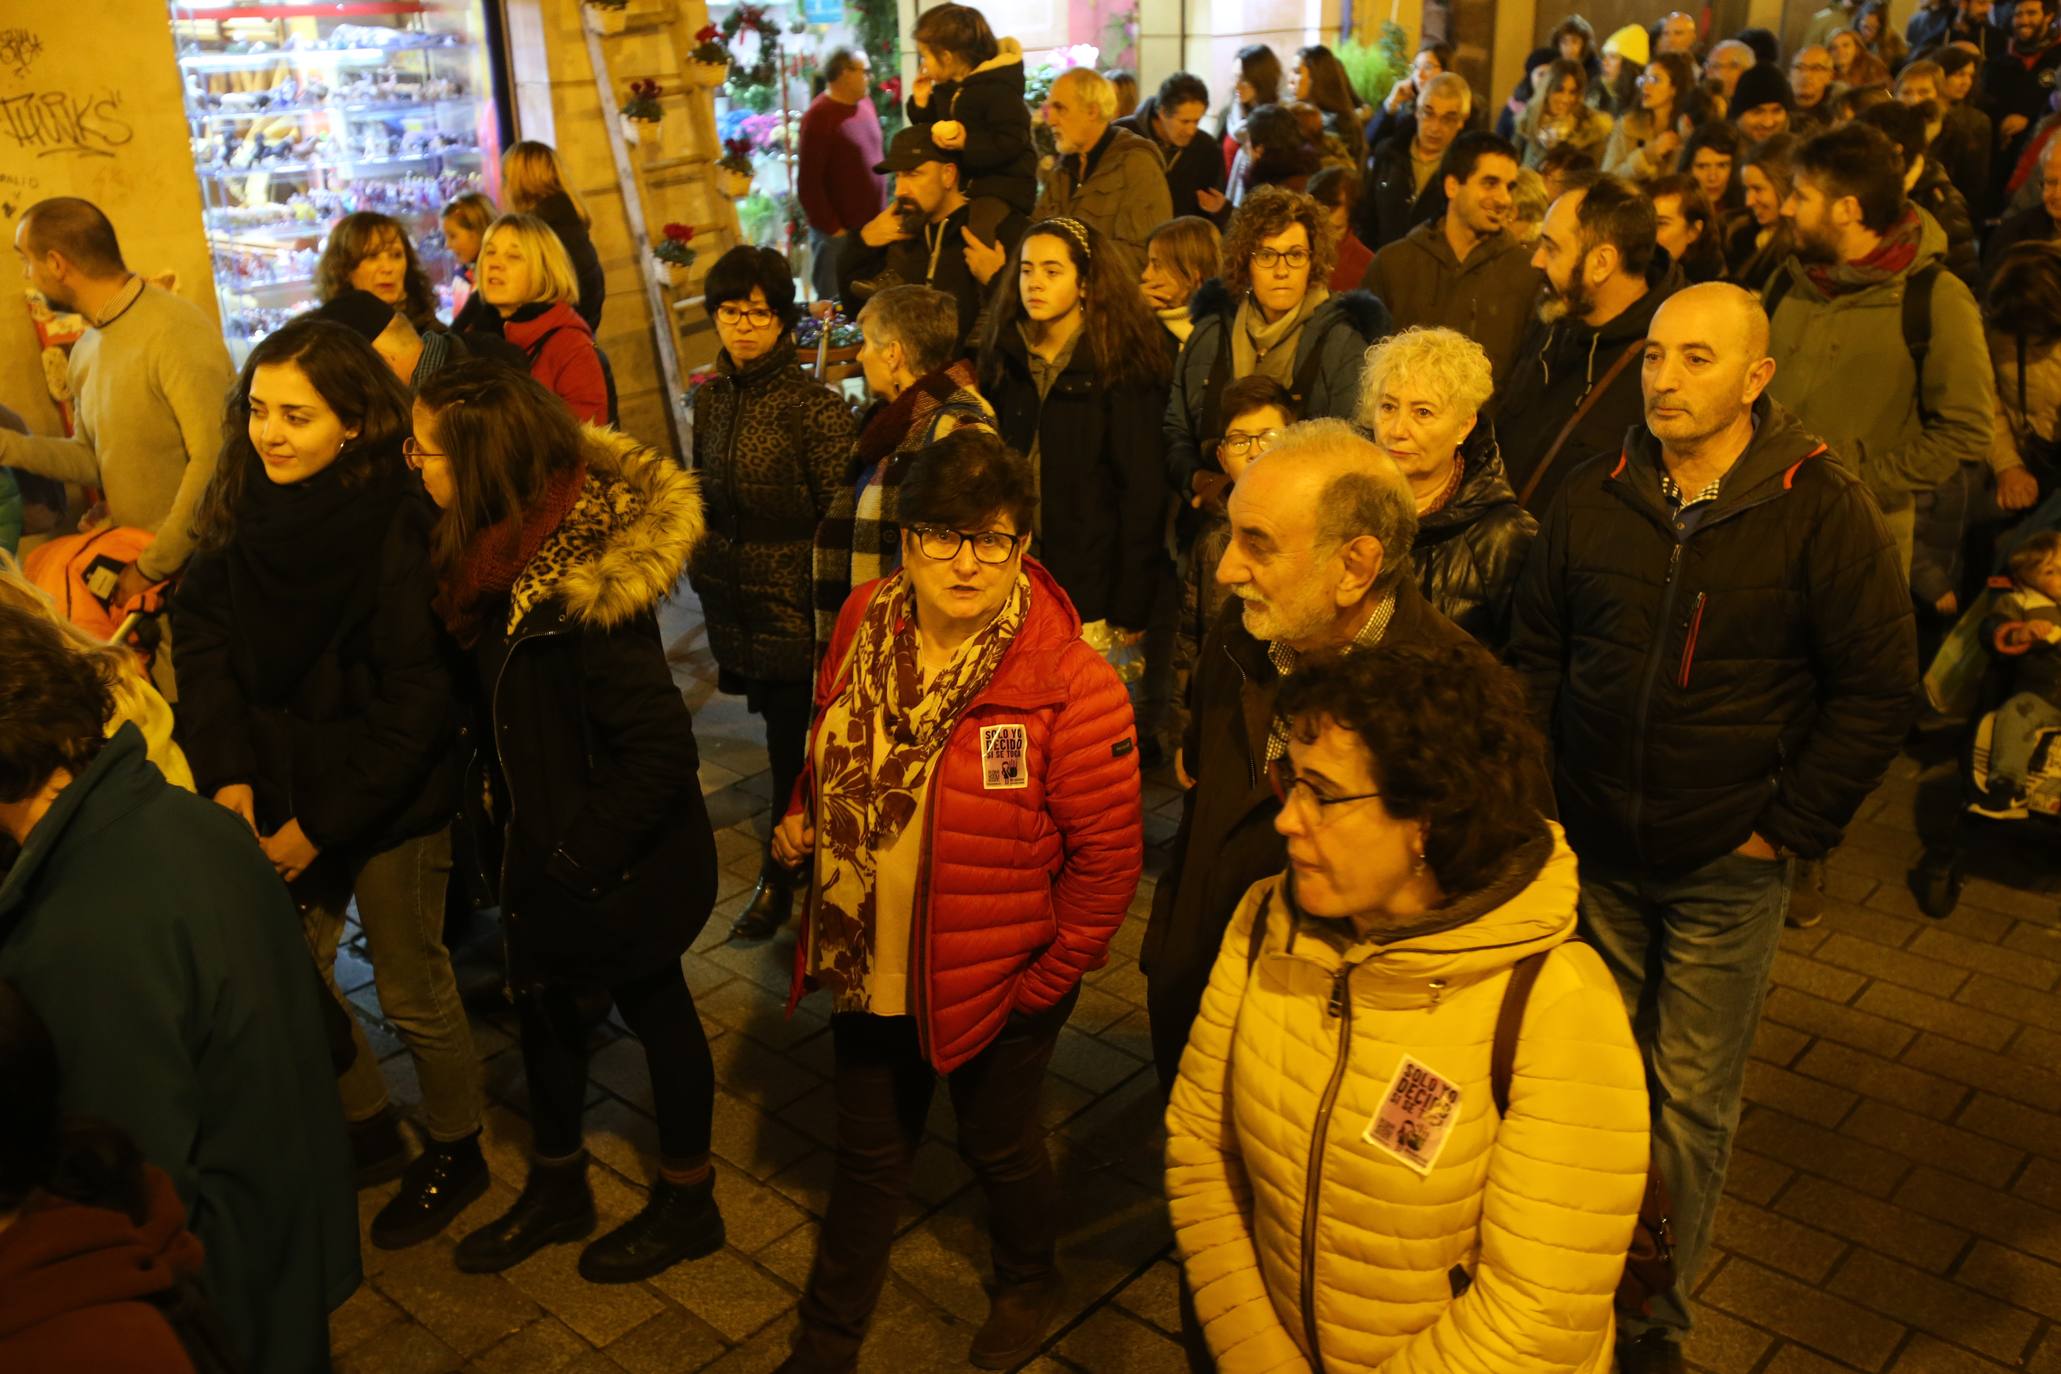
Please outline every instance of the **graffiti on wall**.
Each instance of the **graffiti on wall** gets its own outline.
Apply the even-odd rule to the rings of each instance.
[[[47,90],[0,97],[0,135],[17,149],[39,156],[111,156],[135,137],[133,126],[123,117],[123,97],[118,90],[104,88],[84,91]]]
[[[29,30],[17,27],[0,29],[0,70],[10,71],[15,77],[26,77],[34,61],[42,53],[42,42],[37,34]]]

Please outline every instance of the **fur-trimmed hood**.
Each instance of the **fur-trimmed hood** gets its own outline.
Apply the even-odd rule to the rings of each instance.
[[[569,621],[605,631],[653,608],[676,587],[706,526],[697,476],[641,441],[611,430],[585,425],[583,433],[587,478],[569,514],[520,574],[512,590],[508,624],[511,633],[531,609],[555,597]]]
[[[983,73],[992,72],[1011,65],[1022,66],[1024,61],[1023,49],[1018,38],[1006,36],[997,39],[997,55],[979,64],[968,76],[968,80]]]

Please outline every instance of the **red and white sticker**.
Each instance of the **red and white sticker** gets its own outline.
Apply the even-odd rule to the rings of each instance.
[[[1362,1137],[1420,1175],[1428,1175],[1434,1167],[1459,1118],[1461,1090],[1431,1068],[1405,1054],[1383,1097],[1381,1104]]]
[[[981,727],[981,753],[983,769],[983,786],[985,790],[1022,789],[1028,786],[1026,762],[1027,748],[1027,729],[1022,723]]]

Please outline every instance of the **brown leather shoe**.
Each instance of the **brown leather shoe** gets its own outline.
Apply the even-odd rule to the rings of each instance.
[[[1061,1287],[1056,1279],[1044,1282],[995,1287],[991,1293],[989,1316],[971,1344],[968,1359],[977,1369],[1008,1370],[1031,1359],[1043,1343],[1057,1313]]]

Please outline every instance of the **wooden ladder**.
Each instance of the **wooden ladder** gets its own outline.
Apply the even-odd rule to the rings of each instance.
[[[711,89],[693,84],[689,77],[695,32],[709,21],[703,0],[660,0],[649,9],[632,4],[621,33],[603,34],[582,6],[587,49],[633,246],[639,259],[676,452],[684,456],[692,452],[686,378],[681,359],[691,336],[713,332],[701,306],[699,281],[718,255],[743,241],[734,203],[718,192],[715,177],[720,150]],[[650,77],[661,81],[661,99],[670,106],[665,119],[685,118],[688,138],[656,159],[630,142],[618,113],[630,81]],[[653,230],[673,221],[692,224],[697,260],[686,281],[676,286],[665,279],[651,249],[663,235]],[[670,70],[649,70],[662,64],[639,60],[634,48],[640,44],[648,57],[669,56]],[[652,50],[653,38],[665,44],[669,52]]]

